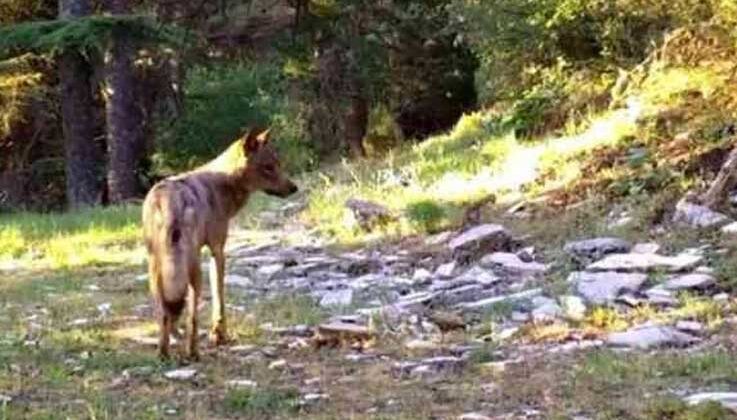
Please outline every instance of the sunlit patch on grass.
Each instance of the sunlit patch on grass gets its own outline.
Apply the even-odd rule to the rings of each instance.
[[[61,214],[41,214],[27,213],[0,215],[0,259],[17,259],[30,264],[37,264],[51,268],[64,268],[103,264],[117,264],[135,261],[140,262],[142,258],[140,224],[140,208],[133,206],[92,209]]]

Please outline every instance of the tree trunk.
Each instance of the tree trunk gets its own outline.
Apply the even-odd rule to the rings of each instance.
[[[368,121],[368,106],[367,102],[362,95],[352,95],[349,100],[348,109],[345,115],[344,120],[345,137],[348,145],[350,154],[352,158],[361,158],[366,156],[366,152],[363,144],[363,140],[366,134]]]
[[[136,197],[141,193],[139,171],[146,147],[143,125],[143,113],[137,98],[137,79],[133,62],[136,52],[134,43],[123,30],[113,33],[113,45],[106,64],[108,95],[106,106],[107,126],[107,139],[109,159],[108,174],[108,188],[110,202],[119,203]],[[109,0],[108,9],[114,14],[124,14],[128,12],[128,0]]]
[[[102,147],[95,140],[95,108],[94,93],[90,81],[93,72],[90,63],[77,51],[67,50],[59,56],[59,72],[65,153],[66,192],[68,205],[72,209],[100,204],[102,200],[104,188],[104,153]],[[85,16],[91,11],[88,0],[59,0],[59,17],[63,19]]]

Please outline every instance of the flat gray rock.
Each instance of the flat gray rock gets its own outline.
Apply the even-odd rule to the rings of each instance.
[[[648,272],[659,271],[671,273],[676,273],[691,270],[700,264],[703,258],[697,255],[679,255],[670,257],[656,254],[630,254],[612,254],[607,256],[601,260],[589,265],[586,270],[596,272],[606,271],[627,272]]]
[[[681,199],[677,204],[673,218],[674,223],[679,223],[696,228],[714,228],[729,224],[733,221],[724,214],[714,211],[707,207],[698,204],[692,203],[685,199]]]
[[[688,396],[683,400],[690,405],[697,405],[703,402],[710,401],[718,402],[719,403],[726,408],[734,412],[737,412],[737,393],[733,392],[707,392],[705,393],[700,393]]]
[[[633,328],[624,332],[610,333],[606,341],[609,346],[637,348],[638,349],[646,349],[666,347],[685,347],[696,343],[700,341],[698,337],[682,332],[672,327],[664,326],[646,326]]]
[[[687,290],[704,290],[716,285],[716,280],[711,274],[704,274],[696,273],[694,274],[689,274],[676,277],[668,280],[661,285],[663,289],[676,291]]]
[[[631,251],[632,246],[629,242],[619,238],[609,237],[596,238],[572,242],[565,245],[564,250],[575,259],[583,263],[589,263],[600,259],[606,255],[616,253],[627,253]]]
[[[531,299],[542,294],[542,289],[536,288],[508,295],[496,296],[483,299],[471,302],[465,302],[455,306],[460,309],[471,310],[482,310],[490,308],[502,302],[513,302]]]
[[[323,295],[320,301],[320,307],[343,307],[351,305],[353,302],[353,289],[341,289],[329,291]]]
[[[535,275],[544,274],[548,269],[547,265],[535,262],[523,262],[516,254],[503,252],[496,252],[485,256],[480,260],[479,265],[485,268],[501,269],[505,272],[510,274],[525,275]]]
[[[587,301],[596,304],[602,304],[612,302],[621,294],[627,291],[638,291],[643,284],[647,281],[647,275],[639,273],[599,272],[595,273],[587,272],[575,272],[570,274],[568,281],[574,284],[578,293]]]
[[[448,246],[452,251],[464,251],[483,250],[487,251],[504,250],[508,248],[511,238],[507,230],[503,226],[494,224],[484,224],[468,229],[449,241]]]

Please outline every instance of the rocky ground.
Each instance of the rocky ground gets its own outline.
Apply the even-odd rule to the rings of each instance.
[[[0,407],[7,418],[62,415],[72,417],[125,416],[205,418],[461,418],[465,419],[620,418],[729,418],[737,408],[737,366],[733,360],[736,301],[718,278],[705,255],[723,252],[709,244],[666,254],[658,243],[632,243],[616,237],[597,237],[568,242],[554,260],[546,261],[529,241],[498,224],[483,224],[456,231],[347,251],[316,245],[288,245],[278,242],[231,245],[228,258],[227,299],[233,343],[219,349],[204,348],[203,360],[196,363],[177,362],[161,363],[155,357],[156,330],[146,298],[145,275],[99,272],[85,278],[35,282],[32,290],[17,288],[2,302],[7,311],[0,319],[7,327],[0,353],[3,368],[0,383]],[[200,316],[205,322],[208,308],[206,298]]]

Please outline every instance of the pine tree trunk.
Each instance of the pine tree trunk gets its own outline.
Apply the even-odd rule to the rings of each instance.
[[[108,151],[109,156],[108,177],[109,198],[112,203],[119,203],[137,197],[141,192],[139,170],[145,154],[146,145],[143,123],[143,113],[137,98],[137,79],[133,63],[136,52],[134,43],[124,31],[114,33],[113,45],[106,64],[108,95],[106,106]],[[112,14],[124,14],[128,12],[128,0],[111,0],[107,5]]]
[[[58,64],[61,94],[61,105],[65,151],[66,192],[68,205],[72,209],[100,204],[102,200],[104,188],[104,150],[95,140],[95,108],[94,93],[90,81],[92,70],[90,63],[78,52],[69,50],[60,55]],[[89,2],[85,0],[59,0],[59,18],[73,18],[87,15],[90,11]]]

